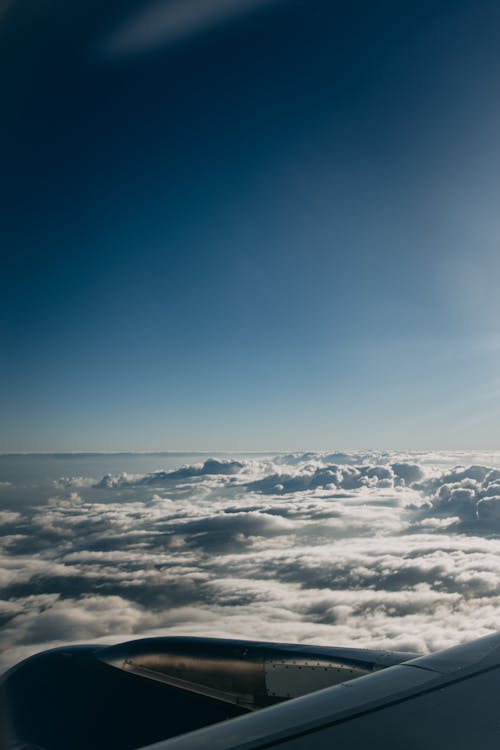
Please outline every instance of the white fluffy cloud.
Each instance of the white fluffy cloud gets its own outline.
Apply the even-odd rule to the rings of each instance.
[[[113,640],[155,633],[183,633],[342,644],[425,651],[443,647],[496,629],[500,612],[500,470],[485,463],[453,467],[452,456],[439,454],[308,454],[257,459],[210,459],[201,464],[147,474],[106,475],[100,482],[81,476],[60,478],[54,496],[22,510],[1,509],[0,583],[3,593],[0,610],[3,665],[55,643],[101,639]]]

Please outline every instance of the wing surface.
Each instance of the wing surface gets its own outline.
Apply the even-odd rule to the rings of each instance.
[[[65,647],[40,653],[15,666],[0,679],[0,750],[20,750],[27,747],[48,750],[131,750],[179,735],[185,735],[210,724],[219,723],[268,706],[401,663],[413,655],[402,653],[357,649],[189,637],[164,637],[140,639],[107,647],[95,645]]]
[[[421,748],[446,750],[497,749],[500,745],[500,632],[467,644],[406,662],[306,696],[151,746],[148,750],[261,750],[277,747],[281,750],[330,749],[340,750],[367,747],[383,750]]]

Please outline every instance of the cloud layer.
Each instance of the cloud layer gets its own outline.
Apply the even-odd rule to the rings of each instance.
[[[13,506],[0,509],[1,550],[0,555],[0,625],[4,666],[38,650],[59,643],[99,639],[116,640],[147,634],[176,633],[242,637],[426,651],[433,650],[498,629],[500,606],[500,472],[496,467],[499,457],[484,456],[484,463],[453,465],[459,455],[443,454],[353,453],[311,454],[221,459],[147,473],[107,474],[97,480],[79,473],[56,480],[51,498],[17,511]]]

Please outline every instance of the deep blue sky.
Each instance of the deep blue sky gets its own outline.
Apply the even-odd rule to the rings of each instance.
[[[239,14],[228,0],[157,0],[153,3],[13,0],[0,17],[2,88],[2,350],[1,393],[2,450],[265,449],[352,447],[499,447],[500,390],[499,211],[500,139],[500,5],[483,0],[347,2],[241,1]]]

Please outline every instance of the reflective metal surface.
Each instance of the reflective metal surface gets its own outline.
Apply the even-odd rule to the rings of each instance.
[[[335,648],[216,639],[171,637],[136,640],[103,650],[98,657],[108,664],[134,674],[254,710],[362,676],[413,657],[415,655],[367,650]]]

